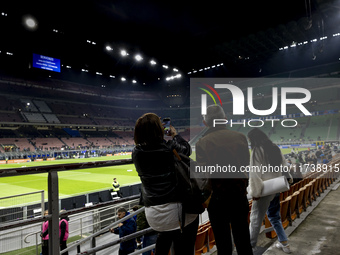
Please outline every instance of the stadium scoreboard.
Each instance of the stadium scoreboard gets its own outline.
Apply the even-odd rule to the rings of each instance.
[[[60,59],[55,58],[47,56],[37,54],[33,53],[33,67],[35,68],[47,70],[56,72],[60,72],[61,71],[60,66]]]

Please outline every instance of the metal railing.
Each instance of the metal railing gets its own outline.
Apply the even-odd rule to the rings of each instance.
[[[132,164],[132,159],[120,159],[122,160],[99,161],[95,162],[77,163],[67,164],[61,165],[43,166],[20,168],[16,168],[0,170],[0,177],[4,177],[35,174],[42,173],[48,173],[48,209],[49,215],[43,217],[24,220],[16,222],[6,223],[0,225],[0,231],[10,229],[35,223],[40,223],[47,220],[49,221],[49,254],[55,255],[60,253],[59,248],[59,198],[58,175],[58,171],[64,171],[97,167],[104,167],[128,164]],[[109,205],[127,201],[127,197],[115,201],[111,201],[87,207],[68,211],[64,215],[69,215],[84,211],[92,210],[96,208],[100,208]],[[139,198],[139,195],[128,198],[130,200]]]
[[[138,204],[139,199],[134,199],[129,201],[93,210],[88,212],[84,212],[77,214],[73,214],[69,221],[69,229],[71,230],[69,233],[69,237],[78,236],[82,239],[84,236],[84,234],[95,233],[97,229],[101,229],[107,226],[107,220],[113,222],[117,221],[117,213],[118,207],[123,207],[130,211],[134,205]],[[30,244],[33,236],[35,242],[35,246],[36,254],[39,255],[38,248],[40,244],[41,224],[38,224],[29,227],[32,228],[36,227],[37,231],[34,231],[26,235],[23,240],[25,244]],[[104,214],[106,217],[106,214],[113,215],[103,219],[100,218]],[[99,221],[94,221],[94,217],[95,218],[99,217]],[[71,246],[75,243],[79,244],[80,240],[72,243]],[[17,230],[12,231],[17,233]],[[11,233],[6,234],[12,234]]]

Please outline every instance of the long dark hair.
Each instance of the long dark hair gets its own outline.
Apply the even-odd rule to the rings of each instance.
[[[136,145],[146,145],[162,143],[164,138],[164,128],[159,117],[155,114],[153,113],[146,113],[143,115],[137,120],[134,131],[134,141]]]
[[[257,155],[261,158],[264,158],[266,164],[270,164],[272,166],[277,166],[281,164],[282,164],[282,159],[281,152],[277,145],[274,144],[265,133],[258,128],[254,128],[248,132],[248,137],[250,141],[252,150],[253,150],[253,154],[254,160],[258,160]],[[262,148],[262,150],[258,149]],[[258,152],[254,152],[258,150]]]

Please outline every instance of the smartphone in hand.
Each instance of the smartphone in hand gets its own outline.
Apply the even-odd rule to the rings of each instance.
[[[163,121],[164,129],[164,133],[167,135],[171,134],[170,133],[170,126],[171,122],[170,118],[164,118]]]

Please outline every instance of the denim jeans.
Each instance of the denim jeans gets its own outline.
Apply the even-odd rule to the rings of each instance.
[[[250,223],[249,227],[250,235],[251,246],[255,248],[257,241],[258,237],[261,227],[263,221],[266,213],[268,218],[276,233],[280,242],[287,241],[288,239],[286,234],[282,225],[280,211],[280,193],[263,197],[258,200],[253,200],[251,211],[250,219]]]
[[[157,234],[153,234],[155,235],[144,235],[143,240],[143,246],[141,247],[145,248],[151,245],[156,243],[157,238]],[[143,255],[151,255],[151,251],[153,250],[148,251],[141,254]]]

